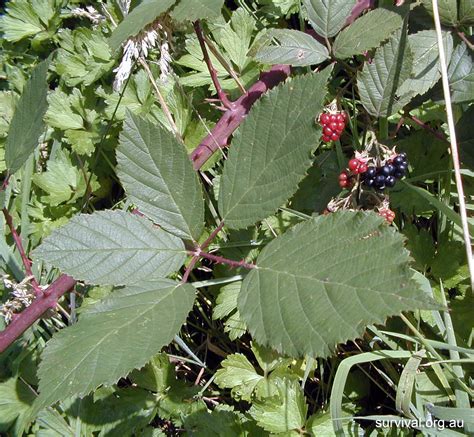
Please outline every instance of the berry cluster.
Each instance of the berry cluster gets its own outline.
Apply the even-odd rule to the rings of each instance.
[[[339,186],[342,188],[348,187],[350,184],[350,179],[349,175],[346,171],[342,171],[339,176]]]
[[[383,165],[379,167],[368,167],[365,172],[363,182],[366,187],[373,187],[379,191],[382,191],[386,188],[390,188],[394,186],[397,179],[401,179],[406,175],[408,168],[408,163],[406,153],[400,153]]]
[[[340,137],[340,136],[345,128],[346,123],[348,119],[346,112],[337,112],[335,113],[323,113],[319,118],[319,122],[323,128],[323,133],[322,138],[324,142],[337,141]]]
[[[349,161],[348,166],[352,173],[357,174],[361,174],[366,172],[368,168],[367,164],[364,160],[355,158],[354,158]]]
[[[356,157],[351,159],[348,164],[348,169],[342,171],[339,176],[339,184],[341,188],[345,188],[351,186],[353,182],[353,176],[358,174],[362,174],[366,172],[368,168],[367,163],[367,159],[360,154],[356,153]]]
[[[395,212],[394,212],[388,208],[383,207],[385,208],[380,209],[378,213],[381,217],[385,218],[386,221],[390,224],[392,223],[395,218]]]

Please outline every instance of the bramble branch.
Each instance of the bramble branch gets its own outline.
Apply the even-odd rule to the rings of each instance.
[[[4,351],[19,337],[37,320],[49,309],[55,309],[58,300],[64,293],[73,288],[76,283],[74,279],[66,275],[61,275],[58,279],[51,284],[44,292],[42,296],[37,296],[30,306],[21,312],[4,330],[0,332],[0,354]]]
[[[286,79],[290,73],[290,67],[286,65],[275,65],[267,72],[262,73],[259,80],[242,96],[233,103],[233,107],[226,111],[211,131],[190,155],[195,170],[199,170],[215,151],[226,146],[230,136],[244,120],[252,105],[267,91]]]

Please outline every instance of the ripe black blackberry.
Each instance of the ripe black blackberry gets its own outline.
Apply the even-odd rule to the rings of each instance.
[[[404,152],[397,155],[390,161],[379,167],[368,167],[364,175],[363,184],[368,187],[372,187],[381,192],[387,188],[391,188],[396,185],[396,180],[406,176],[408,168],[408,163],[407,156]]]
[[[394,158],[393,157],[392,163],[395,170],[394,171],[393,175],[394,175],[396,179],[400,179],[405,176],[406,176],[408,168],[408,162],[406,153],[403,152],[399,154]]]

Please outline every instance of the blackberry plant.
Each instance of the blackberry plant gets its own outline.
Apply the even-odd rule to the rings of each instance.
[[[471,245],[473,199],[473,8],[471,0],[402,2],[341,0],[103,0],[11,0],[2,5],[0,20],[0,203],[4,225],[0,234],[0,435],[151,436],[242,436],[443,435],[472,435],[472,288],[474,267]]]

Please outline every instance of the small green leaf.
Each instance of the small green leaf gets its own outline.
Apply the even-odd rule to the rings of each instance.
[[[80,84],[88,86],[110,71],[114,62],[111,58],[111,50],[106,39],[102,34],[87,28],[79,28],[73,31],[64,28],[59,34],[61,48],[58,51],[55,66],[56,71],[61,78],[69,87],[74,87]]]
[[[106,115],[109,120],[113,118],[121,121],[125,119],[127,110],[135,114],[141,115],[152,120],[158,119],[159,108],[156,104],[156,99],[154,96],[152,86],[145,71],[140,70],[135,74],[131,75],[127,87],[124,88],[121,93],[117,92],[106,92],[103,88],[98,88],[97,94],[105,100],[106,106],[105,111]]]
[[[233,397],[237,399],[242,399],[247,401],[251,401],[253,392],[258,384],[264,377],[258,374],[253,366],[243,354],[233,354],[228,356],[221,364],[222,368],[217,371],[215,381],[218,386],[222,388],[231,388]]]
[[[176,425],[181,426],[184,417],[194,416],[197,412],[206,411],[206,407],[202,399],[198,399],[200,390],[199,386],[192,386],[187,384],[184,380],[177,377],[175,370],[175,365],[171,363],[167,355],[163,352],[156,356],[143,368],[132,372],[128,377],[138,386],[154,392],[156,401],[156,414],[162,419],[167,419],[172,421]]]
[[[259,48],[255,56],[256,60],[262,63],[273,64],[287,64],[295,66],[307,66],[321,63],[328,58],[328,52],[327,48],[310,35],[297,30],[285,29],[272,29],[264,36],[268,39],[268,43]]]
[[[326,85],[331,69],[327,68],[321,72],[297,77],[274,89],[253,106],[248,116],[234,136],[233,140],[220,182],[219,210],[227,226],[231,228],[244,228],[270,215],[293,194],[311,163],[310,156],[319,143],[320,128],[314,123],[314,118],[321,112],[326,91]]]
[[[381,323],[389,316],[418,308],[435,308],[436,304],[429,299],[411,279],[412,273],[409,267],[409,253],[404,247],[403,237],[387,226],[380,217],[373,213],[352,212],[346,211],[318,217],[297,225],[267,245],[257,259],[257,268],[251,270],[244,280],[238,302],[239,311],[253,337],[258,343],[270,346],[290,356],[328,356],[337,344],[360,336],[368,324]]]
[[[303,4],[306,8],[309,20],[311,25],[318,34],[324,37],[331,37],[336,35],[343,27],[349,15],[356,3],[356,0],[303,0]]]
[[[322,436],[327,437],[338,437],[334,431],[333,421],[329,411],[325,412],[321,411],[309,417],[305,429],[309,432],[311,437],[318,437]],[[344,420],[344,430],[348,436],[358,436],[363,434],[364,432],[359,424],[352,420]],[[402,437],[402,436],[397,434],[397,437]]]
[[[275,380],[278,390],[278,396],[273,398],[264,399],[263,401],[255,401],[250,410],[250,414],[257,422],[259,426],[272,433],[282,433],[292,431],[300,431],[304,426],[308,409],[305,399],[304,393],[298,381],[284,378],[279,378]]]
[[[52,206],[56,206],[64,202],[75,200],[85,195],[87,186],[84,177],[86,170],[82,171],[72,164],[70,157],[66,151],[61,150],[55,155],[54,160],[50,158],[47,164],[47,170],[41,173],[37,173],[32,176],[33,183],[44,191],[46,195],[41,197],[42,200]],[[91,187],[93,192],[99,187],[97,183],[97,177],[94,175],[91,179]]]
[[[43,117],[47,108],[47,92],[48,88],[47,79],[47,73],[50,62],[50,57],[36,66],[32,73],[30,78],[26,84],[11,121],[5,148],[5,159],[7,167],[11,173],[15,173],[26,161],[38,144],[38,140],[44,129]]]
[[[141,212],[168,231],[182,238],[198,240],[203,230],[204,214],[204,202],[201,184],[188,156],[185,147],[169,131],[138,116],[128,113],[117,150],[118,175],[129,198],[137,205]]]
[[[252,59],[248,55],[249,47],[251,46],[252,36],[256,26],[256,19],[248,12],[244,8],[239,8],[232,13],[231,20],[224,26],[213,31],[213,34],[233,63],[238,67],[238,71],[242,72]]]
[[[163,13],[167,11],[175,2],[175,0],[144,0],[130,12],[118,26],[114,30],[109,40],[109,44],[113,52],[116,51],[121,45],[125,41],[129,38],[136,35]]]
[[[182,241],[161,229],[156,228],[147,219],[122,211],[102,211],[89,215],[83,214],[73,217],[68,224],[54,231],[34,252],[36,257],[53,265],[77,279],[93,284],[129,284],[150,277],[164,277],[179,269],[185,260],[185,251]]]
[[[213,319],[224,319],[224,332],[228,333],[231,340],[241,337],[246,331],[245,323],[241,320],[240,315],[237,309],[237,299],[241,286],[241,281],[233,283],[223,286],[219,291],[219,293],[216,299],[216,304],[213,310]]]
[[[261,428],[247,415],[240,412],[225,404],[222,403],[215,406],[212,411],[200,411],[194,414],[185,417],[184,426],[187,435],[195,437],[268,437],[268,433]]]
[[[220,15],[220,12],[224,3],[224,0],[180,0],[173,9],[170,16],[177,22],[188,21],[195,21],[201,19],[214,18]]]
[[[436,196],[425,189],[414,185],[406,181],[401,181],[402,184],[418,195],[422,198],[426,200],[436,209],[443,214],[450,220],[461,228],[462,228],[462,224],[460,215],[456,212],[448,205],[444,202],[443,202]],[[468,223],[469,228],[471,233],[474,233],[474,224]]]
[[[378,8],[364,15],[342,31],[336,38],[333,47],[334,55],[338,58],[343,59],[351,57],[355,55],[361,54],[365,51],[378,47],[380,43],[389,38],[391,34],[402,26],[402,17],[398,14],[392,11],[382,8]]]
[[[48,95],[48,100],[49,106],[45,118],[46,122],[52,127],[64,130],[73,129],[82,129],[84,125],[83,119],[79,112],[79,108],[82,98],[80,91],[76,89],[73,90],[72,94],[68,95],[58,88],[58,89]]]
[[[387,117],[397,111],[407,103],[411,97],[411,94],[403,96],[398,95],[398,89],[403,82],[408,78],[411,72],[412,62],[412,56],[407,42],[406,31],[398,31],[391,37],[389,41],[379,48],[376,52],[375,56],[370,63],[365,63],[362,71],[358,76],[357,83],[362,103],[366,110],[371,114],[377,117]]]
[[[241,286],[241,282],[239,281],[234,283],[228,284],[220,288],[218,295],[216,299],[216,304],[213,310],[213,319],[215,320],[222,319],[229,315],[236,310],[237,306],[237,298],[240,291]]]
[[[0,31],[4,33],[3,36],[7,41],[16,42],[27,37],[36,35],[46,30],[42,20],[49,18],[38,16],[29,0],[16,0],[18,1],[8,3],[6,11],[0,18]]]
[[[78,323],[56,333],[46,345],[38,371],[40,380],[39,387],[40,394],[34,405],[36,411],[73,395],[84,396],[102,384],[107,385],[114,384],[119,378],[124,377],[133,369],[141,367],[171,341],[182,325],[193,305],[195,289],[190,284],[179,284],[170,280],[164,279],[153,281],[143,281],[138,285],[129,286],[115,291],[107,298],[83,314]]]

